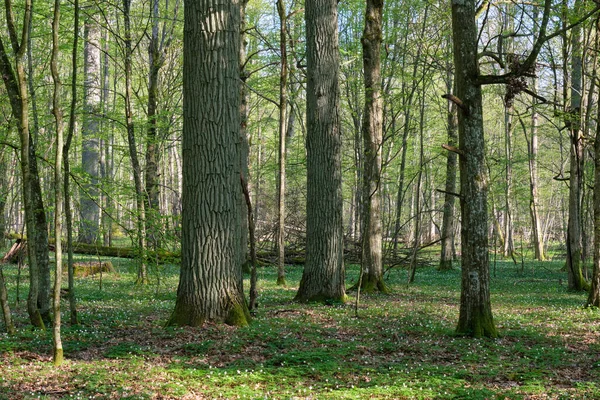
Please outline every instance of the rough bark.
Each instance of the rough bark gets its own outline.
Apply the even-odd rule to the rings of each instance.
[[[54,315],[53,324],[53,363],[57,366],[62,364],[63,360],[63,349],[61,337],[61,318],[60,299],[62,276],[62,240],[63,197],[62,168],[63,136],[63,116],[60,107],[60,99],[62,87],[58,70],[59,44],[60,0],[54,0],[54,14],[52,24],[52,41],[51,72],[54,83],[54,88],[52,106],[52,112],[55,118],[56,138],[55,148],[54,191],[55,197],[54,202],[54,206],[55,256],[55,275],[53,295],[53,311]]]
[[[314,301],[345,301],[345,272],[343,262],[343,245],[341,163],[341,137],[339,107],[340,94],[338,81],[339,67],[337,16],[337,0],[307,0],[305,5],[307,65],[307,208],[307,231],[306,264],[295,300],[303,302]]]
[[[101,72],[100,39],[101,32],[98,23],[89,16],[85,22],[84,31],[85,36],[84,53],[84,117],[82,127],[82,168],[87,177],[86,181],[82,186],[80,194],[80,217],[78,241],[91,244],[99,241],[99,223],[100,219],[99,196],[98,192],[100,173],[100,122],[99,118],[101,113]]]
[[[175,308],[168,323],[172,325],[200,326],[206,321],[223,322],[233,325],[247,325],[250,318],[243,290],[241,259],[242,250],[240,245],[242,193],[240,189],[240,96],[239,73],[240,29],[240,2],[235,0],[224,3],[214,0],[189,0],[184,2],[184,83],[183,156],[183,211],[182,264]]]
[[[477,46],[477,27],[475,17],[475,0],[452,0],[452,18],[456,96],[463,103],[458,113],[459,147],[462,154],[459,158],[461,194],[461,207],[462,223],[461,227],[462,263],[461,298],[457,334],[478,337],[496,337],[497,333],[492,315],[489,286],[488,234],[487,205],[487,189],[488,179],[485,161],[482,100],[482,92],[477,80],[479,73]]]
[[[382,247],[381,194],[381,180],[383,129],[383,102],[381,94],[381,55],[382,29],[383,0],[366,0],[365,24],[361,41],[363,53],[365,100],[362,129],[364,156],[363,191],[364,195],[363,209],[364,230],[362,240],[362,266],[363,276],[361,282],[361,288],[362,292],[377,291],[387,292],[388,290],[383,280]]]

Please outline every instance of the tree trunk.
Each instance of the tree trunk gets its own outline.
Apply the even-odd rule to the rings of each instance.
[[[70,187],[70,171],[69,152],[74,134],[75,128],[75,119],[77,102],[78,50],[79,37],[78,33],[79,29],[79,0],[74,0],[74,17],[72,54],[71,61],[72,65],[71,80],[71,97],[68,132],[63,149],[63,157],[64,173],[63,186],[65,219],[67,231],[67,240],[68,258],[67,262],[68,268],[68,277],[70,320],[70,325],[77,325],[78,323],[74,282],[73,237],[73,226],[71,206]]]
[[[142,172],[138,157],[135,136],[135,129],[133,119],[132,99],[133,95],[132,86],[132,45],[130,15],[131,0],[123,0],[123,10],[125,34],[125,58],[124,62],[125,72],[125,109],[127,136],[129,153],[131,161],[135,190],[135,194],[137,237],[137,243],[139,250],[139,263],[136,283],[141,284],[148,284],[146,248],[146,243],[144,193],[142,183]]]
[[[527,140],[529,160],[530,201],[529,206],[532,223],[533,244],[536,260],[541,261],[545,260],[544,249],[544,243],[541,226],[539,211],[538,178],[537,165],[538,143],[538,125],[537,100],[533,99],[534,103],[532,106],[531,129],[531,138]],[[533,78],[533,84],[534,92],[537,88],[537,79]]]
[[[14,20],[11,1],[7,1],[5,10],[15,61],[15,71],[13,69],[4,45],[0,37],[0,66],[4,83],[10,98],[12,112],[17,122],[21,146],[20,150],[23,198],[27,231],[31,239],[28,253],[30,285],[27,303],[27,310],[33,327],[44,328],[44,323],[38,307],[40,266],[35,241],[39,236],[36,232],[36,200],[32,192],[34,177],[31,172],[31,137],[29,129],[29,107],[26,75],[25,70],[24,59],[29,28],[28,27],[31,22],[31,0],[26,0],[24,6],[23,28],[20,42],[13,22]]]
[[[287,84],[288,76],[286,36],[286,25],[287,23],[285,5],[283,0],[277,0],[277,6],[280,22],[280,81],[279,112],[279,152],[278,197],[278,225],[277,236],[278,258],[277,265],[278,269],[277,274],[277,285],[285,286],[285,268],[284,264],[285,256],[285,214],[286,164],[287,108]]]
[[[364,213],[364,228],[362,240],[362,268],[363,274],[361,288],[364,292],[374,291],[389,292],[383,280],[382,249],[381,192],[382,149],[383,137],[383,103],[381,95],[381,55],[383,0],[367,0],[363,35],[361,39],[363,54],[365,96],[364,115],[362,127],[362,132],[364,147],[364,171],[363,175]]]
[[[233,325],[247,325],[250,318],[243,290],[241,259],[242,250],[240,245],[242,193],[240,189],[240,93],[239,78],[240,26],[240,3],[236,0],[224,3],[214,0],[187,0],[184,4],[184,95],[185,99],[183,127],[183,217],[182,262],[176,304],[168,324],[199,326],[206,321],[223,322]]]
[[[584,290],[585,284],[582,272],[581,214],[583,179],[583,137],[581,127],[582,67],[583,50],[581,40],[581,27],[577,26],[573,30],[571,36],[572,53],[571,78],[571,99],[570,108],[567,114],[571,145],[570,150],[569,208],[567,235],[567,257],[568,289],[577,291]],[[577,16],[581,6],[581,0],[576,0],[574,7]]]
[[[295,299],[302,302],[315,301],[345,301],[345,272],[343,262],[343,243],[341,155],[341,137],[339,107],[340,94],[338,81],[339,67],[337,9],[337,0],[307,0],[305,6],[305,14],[307,38],[307,136],[306,140],[307,152],[307,233],[306,264],[297,294]]]
[[[99,222],[100,218],[99,197],[98,191],[100,174],[100,135],[101,95],[101,83],[100,28],[93,18],[88,17],[85,23],[84,30],[85,34],[84,55],[84,118],[82,128],[82,168],[87,177],[80,193],[80,220],[78,241],[90,244],[98,242],[99,236]]]
[[[8,184],[8,169],[7,167],[9,158],[7,154],[8,154],[4,149],[0,149],[0,249],[4,249],[6,242],[5,238],[6,228],[6,224],[5,213],[6,203],[10,188]]]
[[[10,335],[15,335],[16,331],[13,324],[12,319],[8,298],[5,280],[3,274],[2,267],[0,264],[0,308],[2,308],[3,319],[6,327],[6,332]]]
[[[62,225],[63,189],[62,178],[63,126],[63,116],[60,107],[60,100],[62,85],[59,75],[58,68],[59,44],[60,0],[55,0],[54,5],[54,13],[52,25],[52,41],[51,70],[54,86],[52,110],[55,119],[56,129],[54,184],[55,201],[54,206],[55,256],[55,276],[53,296],[53,311],[54,315],[53,326],[53,363],[57,366],[61,365],[63,361],[63,349],[61,337],[61,321],[60,300],[62,276]]]
[[[453,268],[454,241],[454,217],[456,185],[457,163],[457,154],[448,150],[447,155],[446,174],[441,239],[441,250],[440,263],[438,267],[439,271],[449,270]],[[457,145],[457,128],[458,123],[457,118],[457,105],[449,101],[447,115],[447,129],[448,145],[453,146]],[[447,74],[446,87],[449,93],[453,90],[453,74],[449,65]]]
[[[483,123],[482,96],[481,86],[477,82],[479,71],[477,45],[478,39],[474,0],[452,0],[452,17],[456,95],[462,106],[458,112],[459,132],[459,149],[462,154],[459,158],[460,171],[462,224],[461,229],[462,255],[462,276],[459,320],[456,331],[458,334],[479,337],[496,337],[497,333],[492,315],[489,286],[488,233],[487,208],[487,189],[488,179],[485,161],[485,153]]]
[[[593,209],[593,214],[594,228],[593,233],[594,237],[593,254],[593,273],[587,301],[588,306],[600,307],[600,124],[596,123],[596,135],[594,143],[594,163],[595,167],[594,172]],[[596,30],[600,31],[600,19],[596,19]],[[598,50],[600,39],[596,36],[595,50]],[[600,107],[598,107],[597,114],[597,121],[600,121]]]

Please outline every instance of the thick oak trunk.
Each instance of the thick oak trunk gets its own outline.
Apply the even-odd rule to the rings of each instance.
[[[243,292],[242,269],[242,250],[240,245],[242,193],[240,186],[240,96],[239,73],[240,29],[240,2],[233,0],[224,3],[216,0],[189,0],[184,3],[185,8],[184,65],[183,175],[183,216],[182,261],[176,304],[168,324],[198,326],[207,321],[223,322],[234,325],[247,325],[250,319]]]

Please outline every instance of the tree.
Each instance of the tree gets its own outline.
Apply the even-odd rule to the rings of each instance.
[[[581,125],[581,115],[583,64],[583,51],[580,24],[573,28],[571,39],[571,50],[572,54],[571,69],[571,93],[570,107],[567,113],[567,123],[571,143],[570,148],[569,202],[569,208],[567,234],[567,264],[568,286],[570,290],[580,291],[585,289],[585,282],[582,272],[582,228],[581,224],[582,210],[584,155],[583,133]],[[582,6],[581,0],[576,0],[574,4],[575,13],[579,16]]]
[[[138,274],[136,283],[141,284],[148,284],[148,277],[146,259],[146,231],[145,218],[144,191],[142,183],[142,171],[138,156],[135,135],[135,128],[133,118],[133,108],[132,103],[133,99],[132,78],[132,54],[133,54],[130,12],[131,6],[131,0],[123,0],[123,6],[124,28],[125,32],[124,41],[125,99],[125,121],[129,154],[133,173],[135,192],[135,197],[137,237],[137,243],[140,254],[139,259]]]
[[[454,253],[454,214],[456,191],[457,153],[448,150],[446,166],[446,175],[444,196],[443,215],[441,237],[441,252],[438,270],[442,271],[452,269]],[[447,128],[448,146],[457,146],[457,105],[449,101],[447,115]],[[449,65],[446,81],[446,88],[449,93],[453,88],[453,74]]]
[[[101,86],[100,27],[93,14],[86,18],[84,26],[84,33],[85,37],[84,48],[84,116],[82,130],[82,168],[87,177],[86,182],[82,187],[80,198],[80,220],[78,241],[89,244],[96,243],[99,238],[99,226],[100,214],[98,190],[100,174],[100,128],[101,102]]]
[[[306,264],[295,300],[303,302],[314,301],[345,301],[345,272],[343,262],[343,244],[341,166],[341,137],[339,107],[340,94],[338,80],[339,66],[337,18],[337,0],[307,0],[305,6],[307,70],[307,87],[306,91],[307,103],[307,135],[306,139],[307,155],[307,205]]]
[[[277,236],[278,258],[278,269],[277,284],[285,287],[285,270],[284,266],[285,256],[285,200],[286,178],[286,156],[287,152],[286,147],[288,95],[287,94],[288,67],[286,38],[287,34],[286,29],[287,19],[285,5],[283,0],[277,0],[277,7],[280,23],[280,71],[279,116],[279,147],[278,202],[278,223]]]
[[[55,118],[56,134],[54,174],[54,188],[55,200],[54,220],[55,242],[55,276],[53,296],[53,311],[54,315],[53,326],[53,359],[54,365],[58,366],[62,364],[63,360],[63,349],[61,337],[61,311],[60,307],[62,274],[62,248],[63,186],[62,182],[63,176],[62,172],[63,130],[63,122],[62,111],[60,107],[60,99],[62,87],[58,70],[59,44],[60,0],[55,0],[54,5],[54,13],[52,23],[52,35],[51,72],[54,84],[54,89],[52,105],[52,112]]]
[[[478,36],[475,15],[475,0],[464,1],[452,0],[452,19],[455,77],[456,97],[455,102],[460,105],[458,116],[460,184],[461,189],[460,198],[462,221],[461,227],[462,255],[462,273],[460,311],[457,333],[479,337],[483,336],[496,337],[497,333],[492,314],[489,287],[488,242],[487,231],[487,190],[488,180],[485,159],[482,96],[481,86],[477,80],[479,75],[478,52]]]
[[[168,324],[199,326],[205,321],[223,322],[234,325],[247,325],[250,318],[243,292],[242,267],[243,252],[240,245],[242,192],[240,186],[240,89],[239,85],[240,17],[240,3],[236,0],[226,2],[186,0],[184,16],[184,87],[183,168],[184,179],[183,190],[182,264],[175,308]]]
[[[10,98],[12,113],[16,120],[19,133],[21,148],[20,147],[23,199],[27,230],[29,241],[28,252],[30,285],[27,303],[27,309],[32,325],[39,328],[44,328],[44,322],[38,305],[40,285],[40,260],[37,250],[38,240],[43,234],[38,235],[36,221],[36,197],[40,193],[34,193],[34,177],[31,172],[32,168],[31,164],[36,162],[35,158],[31,156],[32,142],[29,127],[29,107],[27,85],[24,60],[28,38],[29,26],[31,22],[31,0],[25,0],[21,36],[17,34],[12,7],[12,2],[6,0],[5,5],[6,20],[14,59],[14,70],[1,37],[0,38],[0,68],[5,86]]]
[[[383,109],[381,93],[381,52],[383,0],[367,0],[363,35],[361,39],[363,54],[365,100],[362,129],[364,148],[363,196],[364,230],[362,238],[362,266],[363,274],[361,287],[363,291],[376,291],[387,292],[388,290],[383,280],[382,249],[381,192],[382,147],[383,141]]]

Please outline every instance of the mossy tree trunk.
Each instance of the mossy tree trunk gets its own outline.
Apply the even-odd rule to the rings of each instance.
[[[389,292],[383,280],[382,247],[381,193],[382,146],[383,138],[383,103],[381,93],[381,53],[383,0],[366,0],[365,25],[361,41],[363,53],[363,62],[365,93],[365,100],[362,129],[364,152],[363,195],[364,229],[362,240],[362,267],[363,275],[360,288],[364,292],[374,291]]]
[[[307,135],[306,139],[307,153],[307,225],[306,264],[295,300],[303,302],[316,301],[345,301],[345,272],[343,262],[343,247],[341,157],[341,137],[339,107],[340,95],[338,79],[339,71],[339,58],[337,12],[337,0],[307,0],[305,4],[307,71]]]
[[[172,325],[200,326],[206,321],[223,322],[234,325],[247,325],[250,318],[243,291],[241,256],[243,250],[240,245],[242,193],[240,189],[240,88],[239,84],[240,28],[240,4],[238,0],[232,0],[224,3],[217,0],[187,0],[184,4],[184,95],[185,99],[183,127],[183,211],[182,264],[175,308],[168,323]]]
[[[488,179],[485,158],[482,99],[481,87],[477,81],[479,75],[477,26],[475,16],[475,0],[452,0],[452,19],[456,92],[457,102],[461,105],[458,115],[460,183],[461,187],[461,202],[462,223],[461,228],[462,250],[462,273],[459,321],[456,330],[458,334],[479,337],[497,337],[497,332],[493,320],[490,297],[489,282],[487,199],[487,191]]]

